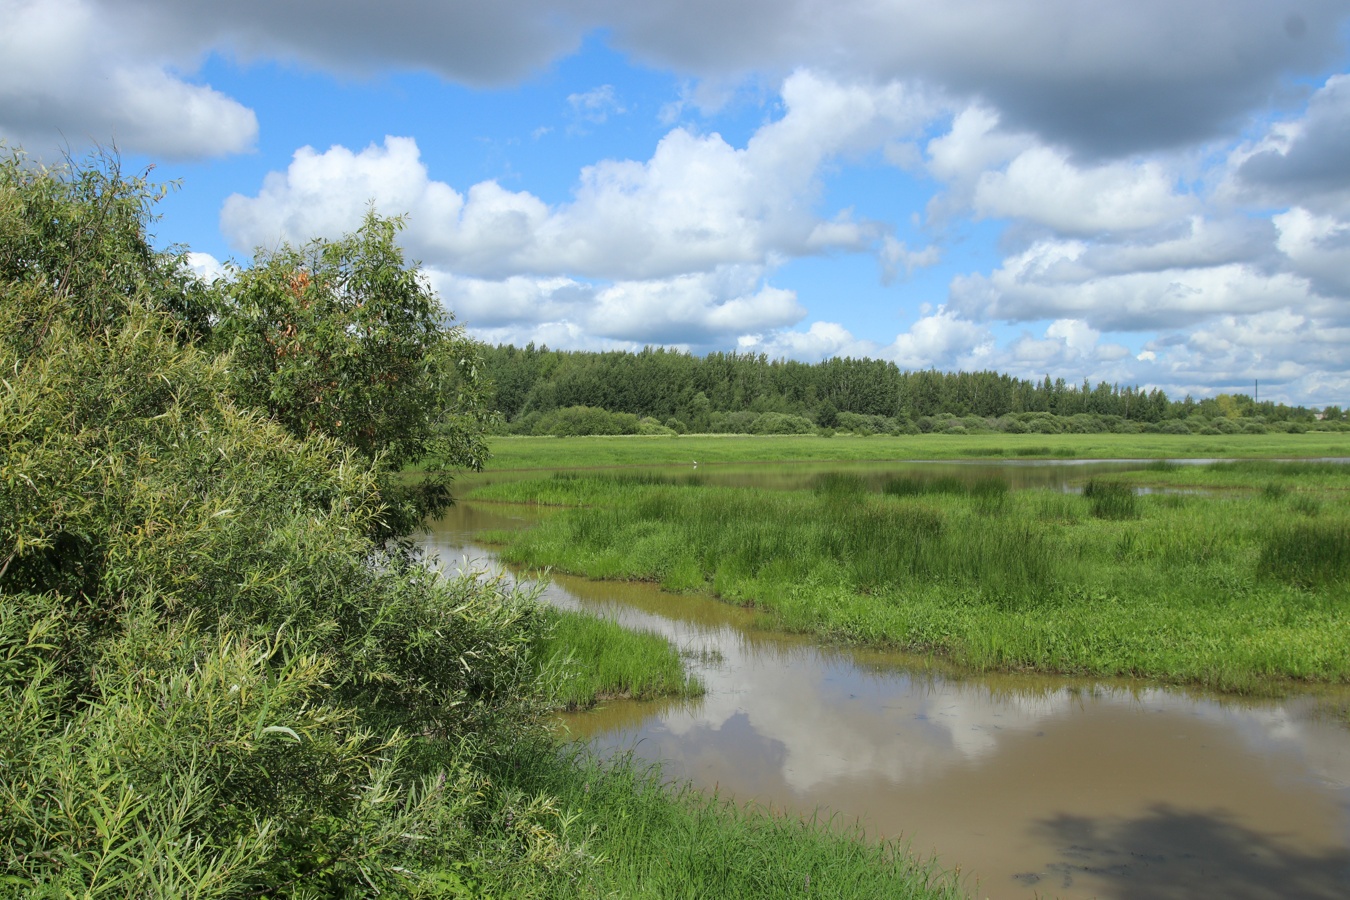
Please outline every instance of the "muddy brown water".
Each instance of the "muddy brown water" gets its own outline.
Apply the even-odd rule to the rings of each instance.
[[[667,594],[648,584],[594,582],[559,575],[545,591],[548,602],[595,613],[670,637],[708,688],[706,696],[694,702],[619,702],[563,719],[571,734],[605,753],[633,750],[639,758],[661,761],[665,776],[739,801],[860,821],[871,834],[905,838],[915,852],[961,871],[970,896],[996,898],[1350,898],[1350,728],[1327,713],[1327,695],[1303,694],[1278,700],[1252,700],[1133,682],[1014,676],[962,676],[901,655],[823,647],[808,639],[769,631],[750,612],[703,597]],[[510,508],[464,503],[431,527],[424,541],[447,569],[498,567],[493,553],[472,543],[475,532],[523,524]]]

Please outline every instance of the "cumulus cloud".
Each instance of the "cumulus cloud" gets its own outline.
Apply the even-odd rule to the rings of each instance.
[[[0,0],[0,20],[5,22],[0,39],[0,135],[40,155],[49,155],[61,148],[96,143],[178,159],[221,155],[250,149],[256,138],[259,124],[253,111],[206,85],[195,84],[171,73],[172,66],[185,60],[167,56],[163,47],[118,19],[112,11],[83,0]]]
[[[935,245],[929,245],[917,250],[911,250],[906,243],[889,234],[884,236],[879,256],[882,267],[883,279],[884,283],[890,283],[902,276],[907,278],[917,269],[929,267],[937,264],[941,258],[941,250]]]
[[[929,110],[924,96],[900,86],[843,85],[805,71],[790,76],[782,86],[783,115],[761,127],[738,149],[715,133],[699,134],[680,126],[665,134],[647,161],[610,159],[582,168],[569,201],[555,204],[488,180],[461,190],[430,177],[414,138],[391,137],[360,150],[300,148],[285,171],[270,173],[255,196],[231,195],[222,207],[221,229],[238,250],[338,235],[354,228],[371,204],[386,213],[407,213],[404,247],[427,267],[447,302],[467,322],[485,327],[568,322],[604,339],[702,346],[790,327],[806,314],[794,292],[770,285],[768,276],[784,259],[839,251],[881,252],[884,266],[910,269],[937,261],[935,248],[912,250],[884,236],[881,224],[858,219],[847,209],[820,215],[821,171],[830,161],[875,150],[892,136],[920,126]]]
[[[928,141],[928,171],[948,185],[947,192],[934,200],[929,210],[940,218],[969,212],[981,218],[1011,219],[1052,230],[1057,234],[1088,236],[1148,229],[1176,220],[1195,208],[1196,200],[1175,190],[1176,178],[1157,160],[1119,161],[1091,164],[1076,163],[1062,150],[1044,144],[1030,134],[1003,129],[998,112],[977,104],[956,113],[947,133]]]
[[[773,332],[748,334],[741,336],[738,342],[738,349],[744,352],[765,354],[771,358],[789,358],[809,362],[817,362],[837,356],[876,357],[878,348],[875,343],[857,340],[847,329],[837,323],[816,321],[805,331],[778,330]]]
[[[919,369],[934,367],[976,369],[985,368],[981,361],[992,352],[996,341],[987,326],[971,321],[944,306],[939,306],[936,310],[924,313],[906,332],[898,335],[892,344],[882,349],[881,355],[904,368]]]
[[[478,335],[507,331],[536,333],[566,325],[585,334],[585,339],[568,330],[550,346],[578,349],[594,338],[609,346],[641,346],[649,344],[705,348],[735,344],[741,336],[785,328],[799,322],[806,313],[793,292],[768,285],[761,267],[733,265],[669,278],[594,284],[565,277],[540,278],[519,276],[498,280],[462,277],[432,269],[427,274],[444,302]]]
[[[187,266],[197,278],[208,284],[217,280],[228,276],[228,272],[225,266],[211,254],[193,251],[188,253],[186,258]]]
[[[733,147],[717,134],[702,135],[677,127],[660,140],[649,161],[605,160],[582,169],[570,202],[551,206],[528,192],[513,192],[492,181],[475,184],[463,192],[430,178],[414,139],[393,137],[357,152],[338,146],[323,152],[307,147],[297,151],[286,171],[268,174],[257,196],[232,195],[223,206],[222,229],[238,249],[334,235],[354,228],[371,201],[381,210],[409,213],[407,244],[414,256],[446,270],[482,278],[555,274],[633,281],[675,277],[733,264],[764,265],[771,259],[836,250],[867,250],[880,239],[880,228],[842,211],[827,219],[818,215],[821,167],[831,160],[875,148],[891,134],[920,125],[927,109],[923,97],[894,84],[879,88],[843,85],[801,71],[783,84],[784,116],[761,127],[742,148]]]
[[[1070,0],[962,0],[937,4],[921,0],[898,0],[883,4],[791,0],[787,2],[700,0],[694,3],[628,3],[607,11],[618,44],[643,59],[701,75],[800,65],[878,78],[922,78],[953,95],[980,98],[1002,111],[1010,124],[1088,157],[1115,156],[1193,143],[1218,136],[1267,100],[1286,73],[1310,73],[1337,57],[1347,9],[1336,0],[1199,0],[1182,4],[1158,0],[1109,5],[1086,5]]]
[[[1335,210],[1350,214],[1350,133],[1350,75],[1340,74],[1331,77],[1310,99],[1305,115],[1298,119],[1274,124],[1263,138],[1252,145],[1241,147],[1234,155],[1235,190],[1251,198],[1271,202],[1301,204],[1318,211]]]
[[[1247,316],[1222,316],[1188,334],[1169,336],[1150,342],[1146,350],[1154,354],[1157,377],[1201,394],[1248,385],[1254,378],[1260,378],[1264,398],[1269,387],[1272,394],[1303,398],[1319,403],[1339,402],[1350,382],[1350,360],[1343,351],[1350,341],[1350,327],[1330,325],[1324,321],[1287,309]]]
[[[923,309],[919,319],[887,345],[856,337],[838,323],[815,321],[806,329],[745,336],[739,343],[740,349],[814,362],[834,356],[848,356],[887,359],[906,369],[994,369],[1021,377],[1038,378],[1049,372],[1078,381],[1084,378],[1127,381],[1129,348],[1101,337],[1101,333],[1081,320],[1062,319],[1049,323],[1040,336],[1025,332],[1013,337],[1000,337],[986,324],[976,322],[944,306]]]
[[[1189,212],[1193,203],[1173,192],[1171,180],[1158,163],[1116,163],[1084,169],[1073,165],[1064,155],[1044,146],[1024,150],[1003,170],[982,173],[974,187],[972,204],[977,214],[988,217],[1021,219],[1046,226],[1062,234],[1093,234],[1134,230],[1156,226]]]
[[[976,274],[956,277],[951,285],[951,307],[972,317],[1018,322],[1067,317],[1081,318],[1102,331],[1147,331],[1190,325],[1224,313],[1252,313],[1319,304],[1306,279],[1287,272],[1265,273],[1245,263],[1115,273],[1096,273],[1084,264],[1085,245],[1080,242],[1043,241],[1011,257],[990,275]]]
[[[242,60],[279,60],[352,76],[387,71],[422,71],[471,86],[517,83],[580,47],[587,34],[598,33],[635,60],[717,86],[755,74],[776,78],[804,66],[847,80],[922,82],[952,97],[981,101],[999,110],[1011,128],[1028,131],[1078,157],[1115,157],[1204,141],[1242,124],[1291,75],[1310,75],[1338,57],[1347,10],[1342,0],[1138,0],[1129,4],[1085,5],[1074,0],[893,0],[883,3],[812,0],[587,0],[498,0],[492,3],[397,0],[385,4],[329,3],[320,16],[303,0],[240,0],[226,4],[185,4],[168,0],[4,0],[8,96],[0,102],[6,131],[48,133],[57,126],[76,136],[117,134],[150,153],[190,155],[234,151],[252,142],[247,109],[184,78],[210,53]],[[187,140],[135,116],[183,109],[184,102],[204,105]],[[143,96],[173,103],[123,104],[108,83],[121,78]],[[61,38],[54,54],[40,51],[54,34]],[[217,133],[190,137],[214,125]]]

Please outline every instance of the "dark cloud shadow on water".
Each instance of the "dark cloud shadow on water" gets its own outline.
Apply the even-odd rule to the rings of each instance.
[[[1145,817],[1123,820],[1062,815],[1036,824],[1038,835],[1061,848],[1059,856],[1038,869],[1013,876],[1027,894],[1045,897],[1097,896],[1105,900],[1192,900],[1211,897],[1232,900],[1344,900],[1350,896],[1350,848],[1304,852],[1236,824],[1221,813],[1208,814],[1155,805]]]

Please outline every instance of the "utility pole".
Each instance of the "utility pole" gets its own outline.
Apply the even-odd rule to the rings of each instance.
[[[1254,402],[1259,405],[1259,379],[1255,379],[1255,387]]]

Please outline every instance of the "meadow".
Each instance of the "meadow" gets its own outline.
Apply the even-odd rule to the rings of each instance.
[[[1164,465],[1087,481],[1080,494],[1046,490],[1010,491],[1001,480],[966,481],[897,476],[876,487],[851,474],[820,475],[809,490],[781,491],[706,485],[696,480],[640,471],[567,472],[482,486],[472,499],[544,504],[560,508],[529,531],[499,535],[504,559],[528,566],[546,566],[595,578],[652,580],[673,591],[709,591],[727,601],[765,610],[776,626],[833,640],[929,652],[973,670],[1022,670],[1107,676],[1126,675],[1249,691],[1288,681],[1346,682],[1350,677],[1350,468],[1328,463],[1226,462],[1174,468]],[[1300,436],[1250,436],[1270,455],[1287,456]],[[1086,444],[1058,437],[1050,454]],[[1174,490],[1138,494],[1140,483]],[[974,446],[968,436],[952,450],[961,454]],[[513,457],[540,459],[533,448]]]
[[[490,471],[706,463],[883,460],[1012,459],[1310,458],[1350,456],[1350,433],[1310,432],[1304,434],[1222,435],[1114,434],[978,434],[872,435],[727,435],[544,437],[495,436],[490,439]]]

